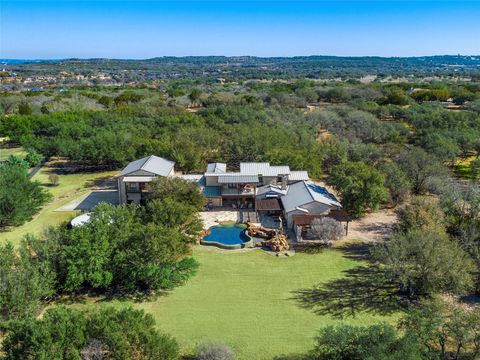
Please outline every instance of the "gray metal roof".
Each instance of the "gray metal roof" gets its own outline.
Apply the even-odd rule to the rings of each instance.
[[[297,183],[289,185],[288,193],[281,198],[282,203],[286,212],[292,211],[303,205],[316,201],[331,206],[336,206],[341,207],[341,205],[333,194],[329,193],[324,187],[309,181],[302,181]]]
[[[258,176],[256,175],[245,175],[238,173],[230,173],[226,174],[223,174],[218,176],[218,183],[258,183],[259,181]]]
[[[226,173],[226,167],[227,167],[226,163],[209,163],[207,166],[207,173]]]
[[[257,196],[269,193],[274,193],[280,195],[284,195],[286,194],[288,190],[288,185],[286,189],[282,189],[281,185],[278,185],[270,184],[268,185],[267,185],[260,187],[257,188]]]
[[[308,172],[306,171],[291,171],[288,178],[291,181],[298,181],[309,180]]]
[[[267,162],[241,162],[240,165],[240,172],[241,174],[270,176],[285,175],[290,173],[290,170],[288,166],[272,166]]]
[[[165,159],[154,155],[136,160],[129,163],[122,171],[119,176],[123,176],[141,170],[145,171],[161,176],[168,176],[172,170],[174,166],[174,162]]]

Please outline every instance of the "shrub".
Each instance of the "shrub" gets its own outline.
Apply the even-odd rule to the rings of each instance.
[[[309,359],[322,360],[362,360],[366,359],[375,360],[416,360],[422,358],[420,348],[415,338],[411,336],[407,335],[403,337],[399,337],[394,329],[391,325],[381,324],[382,325],[362,326],[341,325],[335,326],[329,326],[321,330],[316,340],[317,344]]]
[[[389,243],[379,245],[373,249],[374,256],[385,265],[387,273],[393,283],[399,284],[400,288],[407,293],[410,298],[422,296],[429,296],[441,292],[449,292],[462,295],[473,288],[473,275],[476,270],[474,262],[458,243],[449,239],[445,233],[434,229],[423,230],[415,229],[403,234],[396,234]]]
[[[42,160],[42,155],[40,155],[37,151],[33,149],[29,149],[29,150],[24,160],[24,161],[28,163],[29,167],[32,167],[38,165]]]
[[[97,312],[87,313],[75,309],[63,307],[56,307],[46,311],[45,315],[39,320],[30,319],[12,324],[2,345],[5,360],[41,359],[103,359],[122,360],[126,359],[145,360],[174,360],[179,358],[179,348],[175,340],[169,336],[160,333],[156,330],[153,318],[142,311],[129,308],[118,310],[111,308],[104,308]]]
[[[326,217],[321,218],[312,220],[311,226],[307,233],[308,237],[312,239],[316,239],[326,241],[332,241],[341,239],[345,233],[342,224],[334,219]]]
[[[106,107],[107,108],[111,105],[113,101],[111,97],[105,96],[103,96],[98,99],[98,103]]]
[[[222,344],[210,343],[200,345],[197,351],[197,356],[194,358],[197,360],[233,360],[235,357],[233,351],[226,345]]]
[[[436,229],[440,231],[445,231],[445,216],[436,199],[432,197],[416,196],[412,199],[411,203],[404,207],[397,210],[398,222],[398,230],[402,232],[407,232],[414,229],[420,229],[424,230],[431,229]]]
[[[50,184],[54,186],[58,186],[59,182],[59,176],[57,174],[53,173],[51,173],[48,177]]]
[[[31,115],[33,111],[29,104],[26,102],[21,102],[18,106],[18,111],[20,115]]]

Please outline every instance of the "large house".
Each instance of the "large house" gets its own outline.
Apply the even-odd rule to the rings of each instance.
[[[179,177],[194,182],[198,185],[206,199],[207,207],[226,207],[254,209],[258,212],[262,212],[278,214],[283,213],[289,227],[293,226],[294,215],[322,215],[341,208],[341,204],[324,188],[310,181],[306,171],[293,171],[287,166],[273,166],[266,162],[246,162],[240,163],[239,171],[227,171],[226,163],[209,163],[204,174],[175,174],[174,163],[153,155],[148,157],[131,162],[117,177],[120,203],[142,203],[148,198],[147,184],[157,176],[170,177]]]

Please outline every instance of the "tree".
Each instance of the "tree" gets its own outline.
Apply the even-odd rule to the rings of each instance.
[[[50,112],[50,111],[47,105],[45,104],[43,104],[40,108],[41,113],[44,114],[49,114]]]
[[[447,169],[441,165],[435,157],[431,156],[422,149],[416,147],[409,150],[402,151],[396,158],[396,162],[405,173],[409,179],[412,185],[412,191],[416,194],[423,194],[432,189],[432,185],[436,179],[440,179],[442,181],[447,175]]]
[[[348,325],[328,326],[321,330],[316,339],[316,346],[309,358],[316,360],[362,360],[366,359],[373,360],[415,360],[423,358],[419,344],[413,336],[407,335],[403,337],[399,337],[392,326],[385,324],[365,326],[354,326]]]
[[[113,101],[111,97],[107,96],[103,95],[105,96],[101,96],[98,100],[98,103],[102,105],[107,108],[109,108],[111,105]]]
[[[0,247],[0,322],[20,319],[37,316],[42,306],[42,303],[54,294],[54,287],[55,275],[48,263],[44,262],[42,258],[36,254],[32,255],[32,248],[24,241],[17,250],[10,242]]]
[[[25,102],[21,102],[18,106],[18,113],[21,115],[31,115],[33,111],[29,104],[28,103],[24,101]]]
[[[196,216],[197,211],[192,205],[178,204],[171,199],[152,201],[147,210],[139,209],[133,205],[114,206],[109,204],[100,204],[92,212],[88,223],[68,230],[63,226],[49,229],[44,238],[32,240],[37,248],[36,252],[52,254],[46,258],[57,273],[57,291],[67,293],[86,289],[109,290],[131,293],[151,293],[161,290],[169,289],[182,284],[195,273],[198,266],[197,262],[188,256],[191,251],[191,245],[196,239],[200,222]],[[167,212],[159,215],[158,210]]]
[[[392,281],[398,283],[402,291],[406,292],[410,298],[422,296],[428,296],[441,292],[449,292],[457,294],[467,293],[473,286],[473,275],[476,270],[473,261],[457,242],[450,240],[446,234],[432,229],[425,230],[411,229],[408,233],[395,235],[388,243],[376,246],[373,250],[374,257],[385,265],[388,274]]]
[[[155,360],[159,359],[174,360],[179,359],[179,350],[178,345],[174,339],[167,335],[159,333],[151,316],[146,314],[141,310],[126,308],[119,310],[112,308],[102,308],[99,312],[88,313],[75,309],[60,306],[47,310],[43,317],[38,320],[31,319],[12,324],[2,345],[4,354],[3,359],[8,360],[39,359],[39,360],[56,359],[102,359],[106,358],[114,360]]]
[[[111,307],[107,307],[100,310],[100,312],[90,317],[88,333],[89,343],[94,339],[99,340],[103,343],[106,351],[111,359],[126,359],[155,360],[160,359],[173,360],[179,358],[179,348],[177,342],[171,337],[158,331],[153,317],[149,314],[145,314],[143,310],[137,310],[130,308],[126,308],[119,310]]]
[[[400,232],[406,233],[413,229],[428,230],[436,230],[440,232],[445,232],[445,215],[441,208],[440,208],[438,200],[432,197],[420,196],[415,196],[410,203],[406,206],[397,210],[398,224],[398,228]]]
[[[453,302],[449,302],[434,298],[430,300],[424,300],[418,305],[411,307],[404,318],[400,322],[400,327],[407,332],[416,338],[425,349],[430,358],[437,358],[438,354],[441,359],[477,359],[480,354],[480,309],[468,309],[462,304],[457,304]]]
[[[342,205],[346,211],[350,212],[352,216],[359,217],[364,214],[367,210],[378,208],[381,203],[387,200],[387,190],[385,186],[385,179],[384,175],[373,167],[360,162],[346,162],[338,165],[333,169],[329,182],[338,191],[342,198]]]
[[[341,239],[344,236],[345,232],[342,224],[334,219],[333,218],[323,217],[324,218],[315,219],[312,221],[310,229],[307,232],[309,238],[314,239],[322,240],[327,242]]]
[[[17,226],[22,224],[38,212],[41,207],[50,197],[49,193],[37,182],[30,179],[26,167],[21,163],[12,163],[8,161],[0,164],[0,230],[8,226]]]
[[[41,154],[40,154],[34,149],[29,149],[24,161],[27,162],[30,167],[36,166],[37,165],[41,162],[43,158]]]
[[[193,89],[192,89],[188,96],[192,104],[193,105],[197,104],[197,103],[200,98],[202,94],[202,93],[199,89],[195,88]]]
[[[205,201],[198,187],[195,183],[179,178],[158,177],[148,185],[149,199],[163,199],[170,198],[182,203],[191,205],[200,211],[203,207]]]
[[[380,170],[385,174],[385,185],[388,189],[389,193],[389,202],[394,206],[398,206],[406,201],[410,194],[411,184],[405,173],[399,166],[392,162],[386,162],[380,166]]]

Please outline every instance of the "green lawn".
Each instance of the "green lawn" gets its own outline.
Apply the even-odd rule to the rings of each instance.
[[[316,255],[300,254],[287,258],[278,258],[258,250],[242,253],[220,253],[211,249],[197,248],[193,254],[201,265],[198,274],[184,286],[157,300],[136,305],[153,314],[160,329],[175,336],[184,350],[188,352],[204,341],[219,341],[230,345],[238,355],[238,359],[271,359],[275,356],[308,351],[313,345],[313,337],[321,327],[343,321],[357,325],[383,321],[394,321],[396,316],[391,314],[379,315],[376,309],[370,308],[368,291],[363,294],[361,286],[357,290],[362,293],[355,294],[357,284],[351,279],[344,283],[337,283],[341,278],[345,279],[345,271],[364,267],[363,261],[355,260],[338,250],[326,250]],[[294,299],[295,291],[309,289],[318,284],[332,282],[327,288],[337,290],[319,297],[320,308],[306,305],[311,308],[301,307],[299,301]],[[354,317],[347,316],[342,321],[332,314],[341,310],[350,311],[354,307],[366,309]],[[357,300],[342,299],[351,295]],[[372,305],[379,299],[373,296]],[[330,306],[342,302],[341,306]],[[325,305],[329,309],[321,309]]]
[[[15,244],[19,243],[23,236],[29,233],[39,234],[49,225],[55,225],[72,218],[78,212],[57,212],[55,210],[89,191],[93,185],[92,181],[115,175],[119,171],[113,171],[94,173],[83,173],[63,175],[59,175],[59,185],[54,187],[49,185],[48,177],[53,169],[45,166],[32,178],[43,184],[53,196],[52,201],[45,205],[39,213],[30,221],[21,226],[13,228],[10,231],[0,232],[0,244],[8,240]]]
[[[2,161],[6,159],[11,155],[18,156],[22,158],[27,154],[25,150],[21,147],[1,147],[2,139],[1,137],[0,140],[0,161]]]

